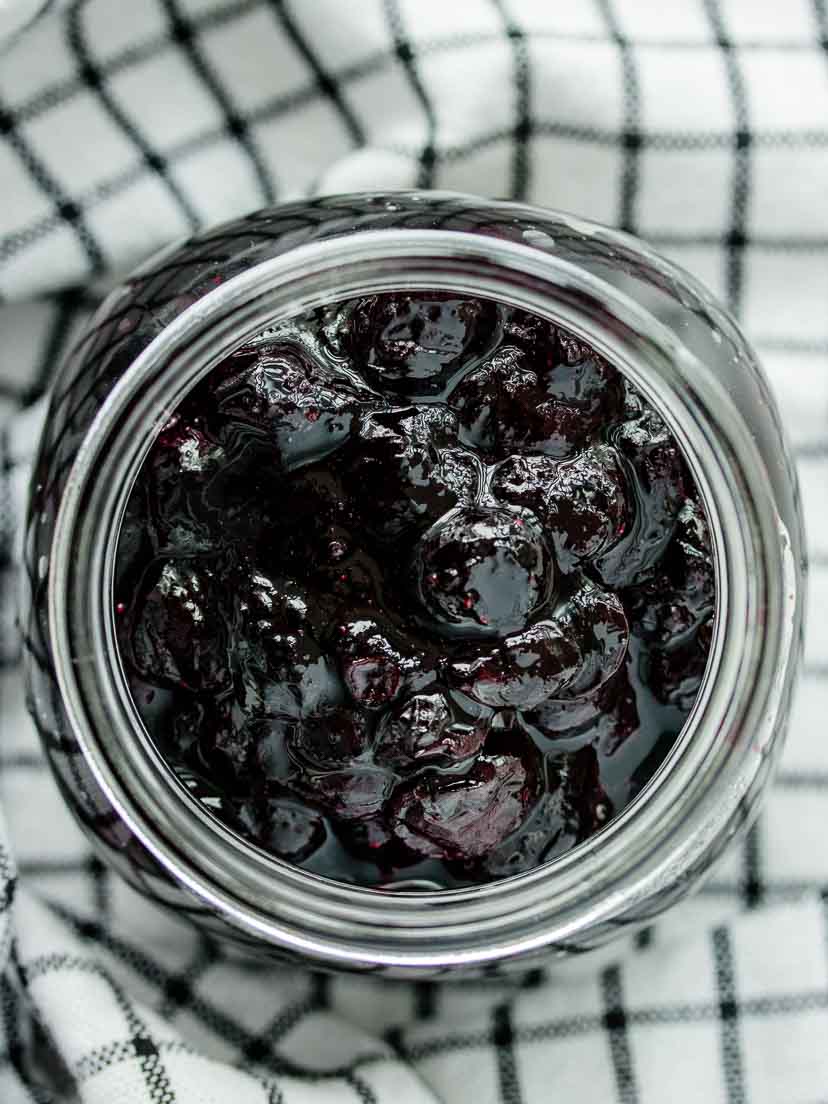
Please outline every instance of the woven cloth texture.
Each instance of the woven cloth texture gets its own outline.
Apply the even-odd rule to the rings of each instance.
[[[348,0],[3,0],[0,7],[0,842],[0,1100],[5,1104],[432,1104],[565,1102],[811,1104],[828,1101],[828,737],[828,5],[822,0],[577,0]],[[628,944],[556,969],[460,986],[323,977],[278,967],[248,967],[138,897],[101,866],[59,799],[23,705],[14,601],[17,550],[29,471],[52,373],[109,281],[160,246],[199,227],[283,199],[341,191],[417,186],[509,196],[571,211],[635,232],[702,279],[734,310],[763,359],[792,441],[799,469],[812,564],[805,669],[783,762],[758,823],[693,900]]]

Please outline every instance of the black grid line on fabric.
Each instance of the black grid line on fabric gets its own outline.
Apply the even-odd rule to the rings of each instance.
[[[343,95],[340,86],[328,71],[306,37],[301,31],[289,8],[287,0],[267,0],[269,6],[278,20],[281,28],[314,76],[317,89],[331,104],[338,114],[354,145],[358,147],[364,144],[366,136],[362,125]]]
[[[153,1104],[175,1104],[175,1095],[158,1045],[153,1039],[144,1022],[120,985],[115,982],[102,968],[98,968],[97,973],[107,984],[127,1024],[135,1057],[139,1059],[139,1069],[145,1082],[149,1101]]]
[[[82,82],[75,76],[67,76],[39,90],[14,107],[14,116],[18,122],[29,121],[82,91]],[[170,46],[169,35],[155,34],[140,42],[130,44],[99,63],[103,75],[108,77],[138,65]],[[227,25],[258,8],[264,0],[231,0],[191,14],[191,22],[195,30],[202,31]],[[796,53],[810,53],[821,48],[811,39],[773,37],[758,39],[740,38],[739,50],[761,52],[790,51]],[[550,40],[589,44],[606,42],[604,33],[576,30],[533,28],[530,34],[533,40]],[[462,34],[454,33],[443,39],[429,39],[420,45],[431,53],[436,44],[483,45],[502,40],[499,32],[479,32]],[[694,38],[648,37],[645,43],[648,48],[664,50],[709,50],[712,44],[708,37]],[[639,39],[630,36],[630,42],[637,46]]]
[[[138,1051],[134,1039],[117,1041],[94,1049],[82,1055],[75,1061],[73,1072],[76,1079],[79,1083],[90,1080],[101,1073],[110,1070],[119,1064],[134,1061]],[[197,1054],[196,1050],[184,1041],[160,1041],[154,1044],[155,1048],[159,1055],[163,1054],[167,1055],[184,1053]]]
[[[828,237],[808,235],[790,236],[763,234],[751,234],[750,245],[755,250],[766,252],[790,252],[802,255],[808,254],[821,255],[828,249]],[[662,247],[704,246],[719,247],[727,243],[727,235],[716,233],[689,232],[689,233],[659,231],[647,234],[647,240]]]
[[[13,151],[33,182],[53,206],[55,225],[66,225],[71,229],[87,259],[90,275],[98,275],[104,269],[104,259],[100,246],[85,221],[82,207],[68,196],[45,165],[36,155],[24,138],[5,102],[0,99],[0,140],[5,140]],[[2,256],[2,245],[0,245],[0,256]]]
[[[532,74],[527,35],[506,4],[506,0],[492,0],[507,33],[513,55],[513,84],[515,108],[515,123],[513,131],[513,149],[509,195],[517,201],[524,201],[529,194],[531,183],[531,153],[532,123],[531,102]]]
[[[11,477],[14,467],[10,454],[8,423],[0,430],[0,599],[3,609],[14,608],[13,584],[15,579],[12,569],[12,552],[14,545],[16,526],[16,506],[11,484]],[[11,667],[18,662],[20,651],[18,635],[14,628],[13,619],[4,617],[0,623],[0,664],[2,668]]]
[[[414,984],[412,990],[414,1005],[414,1016],[419,1022],[432,1020],[436,1017],[439,995],[439,987],[435,982],[422,981]]]
[[[788,352],[819,356],[828,355],[828,339],[803,338],[792,335],[767,335],[758,334],[752,338],[752,345],[761,351],[786,353]]]
[[[619,202],[618,225],[627,232],[635,233],[636,227],[635,208],[639,182],[639,164],[642,141],[640,121],[640,93],[637,63],[634,50],[629,39],[623,32],[615,12],[612,0],[596,0],[596,4],[607,27],[609,37],[617,47],[621,64],[622,82],[623,123],[620,138],[623,157]]]
[[[92,897],[95,910],[102,923],[107,923],[110,915],[110,893],[109,870],[97,856],[92,853],[85,864],[85,872],[91,881]]]
[[[311,990],[315,1006],[319,1011],[328,1010],[331,1006],[331,976],[323,973],[312,973],[310,980]]]
[[[153,1039],[144,1022],[122,988],[96,960],[64,954],[55,953],[41,956],[20,969],[27,983],[49,973],[66,969],[95,974],[106,984],[130,1034],[130,1045],[133,1057],[138,1059],[138,1066],[144,1080],[150,1104],[175,1104],[175,1095],[158,1045]]]
[[[75,73],[40,88],[29,97],[15,106],[13,114],[18,124],[31,121],[55,107],[66,103],[83,90],[83,80]],[[98,63],[103,78],[107,79],[140,65],[171,46],[169,34],[162,33],[152,35],[138,43],[132,43],[105,59],[101,58]],[[232,0],[193,16],[193,23],[200,30],[223,25],[241,17],[259,6],[263,0]]]
[[[645,148],[668,150],[731,149],[733,144],[732,134],[717,133],[676,135],[669,132],[649,132],[641,137]],[[76,197],[78,208],[86,209],[122,193],[134,184],[147,170],[142,159]],[[533,119],[533,136],[565,138],[617,149],[617,133],[544,120]],[[0,263],[37,242],[61,223],[62,217],[56,212],[33,221],[28,226],[0,238]],[[752,146],[774,148],[828,148],[828,129],[817,131],[769,131],[752,134]],[[245,118],[251,124],[269,121],[305,104],[317,94],[314,83],[279,96],[251,111]],[[209,148],[226,137],[226,127],[222,126],[209,128],[172,146],[165,155],[168,165]],[[496,130],[462,145],[445,148],[440,153],[440,161],[460,161],[496,143],[513,141],[513,128]],[[381,53],[344,70],[337,78],[342,81],[356,80],[381,68],[386,59]],[[387,144],[376,143],[373,148],[417,158],[422,150],[399,143]],[[828,349],[828,341],[802,344],[809,349]]]
[[[308,978],[309,992],[279,1011],[261,1031],[252,1036],[245,1046],[243,1052],[244,1059],[254,1063],[266,1063],[274,1051],[274,1047],[305,1018],[320,1010],[315,987],[312,978]]]
[[[746,1104],[746,1095],[739,1024],[739,1008],[736,998],[737,991],[730,935],[726,928],[718,927],[711,934],[711,943],[719,1002],[720,1036],[720,1049],[724,1084],[728,1104]]]
[[[106,951],[161,993],[173,975],[139,947],[119,938],[95,921],[86,920],[61,903],[44,899],[50,910],[67,924],[83,939]],[[230,1046],[236,1047],[240,1061],[257,1036],[231,1017],[217,1004],[194,990],[191,997],[183,1007],[201,1024]],[[389,1061],[388,1052],[376,1050],[355,1056],[346,1066],[322,1071],[309,1069],[272,1051],[257,1062],[272,1071],[312,1082],[320,1082],[343,1079],[360,1068]],[[104,969],[96,958],[56,953],[35,958],[27,967],[30,978],[62,970],[74,970],[82,972],[100,972]]]
[[[379,1104],[378,1098],[369,1084],[355,1072],[351,1071],[344,1075],[345,1082],[350,1085],[361,1104]]]
[[[267,1094],[266,1104],[285,1104],[284,1094],[278,1084],[274,1081],[262,1078],[261,1083],[263,1089]]]
[[[761,821],[756,821],[746,835],[743,847],[743,899],[745,907],[750,910],[756,908],[762,903],[764,895],[764,884],[762,876]]]
[[[746,233],[750,187],[752,135],[750,129],[746,88],[738,59],[738,50],[728,35],[718,0],[701,0],[723,60],[732,104],[735,126],[733,138],[733,160],[729,228],[726,240],[727,252],[726,284],[728,304],[738,316],[741,307],[743,284],[744,255],[747,243]]]
[[[517,1064],[514,1044],[515,1040],[512,1019],[512,1008],[509,1001],[494,1007],[492,1015],[491,1037],[494,1048],[501,1104],[523,1104],[524,1097]]]
[[[271,171],[262,156],[257,143],[251,132],[250,122],[234,105],[229,94],[210,63],[199,43],[200,23],[184,13],[177,0],[161,0],[169,22],[171,36],[189,63],[192,70],[218,106],[224,117],[226,131],[235,141],[249,160],[264,204],[272,204],[276,198],[276,187]]]
[[[8,975],[4,974],[0,976],[0,1016],[6,1031],[6,1055],[10,1064],[22,1078],[24,1072],[25,1050],[23,1042],[21,1029],[23,1025],[23,1019],[20,996]]]
[[[429,188],[434,186],[437,164],[436,132],[437,128],[436,112],[423,84],[417,67],[415,50],[406,35],[398,0],[382,0],[385,14],[394,45],[394,52],[402,65],[412,89],[422,108],[426,124],[426,140],[419,152],[419,170],[416,184],[420,188]]]
[[[144,163],[160,182],[175,202],[191,230],[197,229],[201,223],[200,217],[185,193],[169,174],[166,160],[123,108],[117,103],[92,56],[87,39],[83,19],[83,10],[89,0],[73,0],[67,11],[65,22],[66,40],[77,64],[81,79],[100,106],[137,150]]]
[[[628,1026],[642,1027],[682,1027],[688,1024],[721,1023],[720,1001],[689,1003],[671,1003],[652,1007],[628,1008],[626,1012]],[[760,1019],[768,1017],[795,1016],[808,1012],[828,1009],[828,994],[821,989],[807,992],[733,1000],[740,1019]],[[554,1040],[570,1039],[604,1032],[604,1013],[559,1017],[529,1026],[514,1025],[514,1040],[519,1046],[542,1045]],[[408,1042],[403,1039],[400,1052],[409,1061],[415,1063],[439,1057],[444,1054],[490,1049],[493,1045],[491,1029],[446,1033],[438,1038]]]
[[[655,929],[653,925],[649,925],[637,931],[634,937],[634,946],[636,950],[643,951],[648,950],[654,944]]]
[[[28,32],[50,9],[54,7],[56,0],[40,0],[37,8],[13,33],[5,38],[0,44],[0,57],[14,47]]]
[[[778,772],[774,780],[774,786],[781,788],[828,788],[828,771],[783,770]]]
[[[792,451],[797,460],[820,460],[828,458],[828,440],[809,440],[809,442],[793,446]],[[811,555],[810,562],[818,566],[817,561]]]
[[[619,1104],[637,1104],[639,1098],[627,1027],[627,1016],[624,1005],[621,972],[619,966],[611,966],[601,973],[601,988],[604,1006],[603,1022],[607,1033],[611,1060]]]
[[[194,954],[185,969],[179,973],[168,976],[163,985],[163,1000],[158,1012],[166,1019],[170,1020],[178,1009],[187,1006],[191,1000],[196,985],[207,971],[221,957],[218,948],[211,940],[205,938],[199,940]]]

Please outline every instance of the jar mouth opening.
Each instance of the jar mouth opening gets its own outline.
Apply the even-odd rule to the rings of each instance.
[[[729,767],[719,734],[748,721],[762,695],[748,692],[771,651],[779,658],[792,629],[767,595],[768,577],[784,569],[767,558],[785,552],[754,474],[762,468],[745,426],[733,415],[729,398],[668,331],[624,294],[570,263],[545,252],[536,234],[526,246],[448,231],[367,231],[305,246],[233,277],[187,309],[145,349],[104,403],[78,455],[58,521],[55,548],[86,548],[84,570],[55,556],[50,577],[50,609],[59,676],[75,733],[100,784],[128,824],[166,868],[242,930],[277,944],[302,947],[330,959],[434,965],[490,961],[536,945],[564,946],[589,913],[607,913],[621,885],[651,885],[703,851],[722,822],[723,809],[707,808],[697,782]],[[302,870],[261,851],[218,822],[185,788],[142,728],[119,662],[110,596],[119,525],[130,489],[157,431],[190,388],[232,350],[274,322],[349,296],[399,289],[447,290],[486,297],[531,311],[583,337],[629,378],[663,416],[680,444],[711,521],[717,584],[717,623],[702,687],[672,750],[639,795],[596,834],[566,854],[523,874],[465,888],[434,891],[363,888]],[[748,630],[762,610],[772,631],[757,642]],[[682,804],[696,813],[692,832],[684,831],[676,809]],[[621,839],[634,824],[642,828],[634,848]],[[594,900],[586,900],[584,882],[591,883]],[[523,935],[516,936],[517,917],[524,921]],[[762,567],[751,574],[743,569],[749,562]],[[722,411],[732,419],[721,432]]]

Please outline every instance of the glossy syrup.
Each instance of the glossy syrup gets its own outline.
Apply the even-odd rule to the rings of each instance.
[[[707,521],[678,447],[659,416],[595,350],[542,320],[488,301],[425,292],[367,297],[322,309],[269,331],[230,357],[193,390],[155,442],[133,491],[120,540],[115,605],[122,654],[138,712],[187,786],[236,831],[275,855],[331,877],[367,885],[463,886],[530,870],[597,832],[640,791],[667,755],[692,707],[707,660],[716,598]]]

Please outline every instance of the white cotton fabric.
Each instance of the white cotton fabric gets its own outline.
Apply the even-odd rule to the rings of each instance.
[[[828,890],[828,209],[828,10],[824,0],[586,0],[568,4],[531,0],[153,0],[3,1],[0,11],[0,391],[3,464],[0,473],[0,972],[0,1100],[5,1104],[340,1104],[464,1104],[565,1102],[811,1104],[828,1100],[828,965],[824,898]],[[350,978],[326,979],[278,966],[245,966],[140,898],[100,867],[56,792],[23,704],[13,610],[15,549],[48,380],[106,281],[192,229],[283,199],[337,191],[427,186],[523,198],[633,230],[698,276],[734,308],[765,364],[797,457],[812,565],[805,667],[784,759],[757,826],[713,874],[701,894],[638,943],[505,981],[437,986]]]

